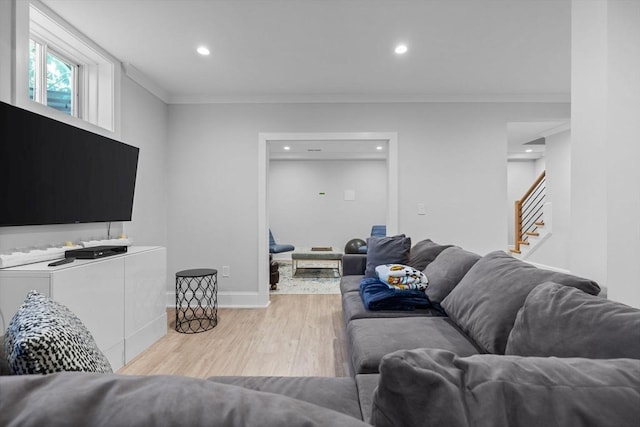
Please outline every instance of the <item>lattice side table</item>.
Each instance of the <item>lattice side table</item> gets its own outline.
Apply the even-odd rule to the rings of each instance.
[[[176,331],[183,333],[194,333],[203,332],[214,328],[217,324],[217,269],[192,269],[176,272],[176,323],[175,327]]]

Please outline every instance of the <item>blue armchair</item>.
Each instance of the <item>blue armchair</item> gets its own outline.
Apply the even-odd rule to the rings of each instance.
[[[269,230],[269,252],[273,254],[274,253],[280,253],[285,252],[292,251],[296,248],[293,245],[289,244],[279,244],[276,242],[270,229]]]
[[[373,225],[371,231],[371,237],[382,237],[386,236],[386,225]],[[367,252],[367,245],[364,245],[358,248],[358,252],[362,254],[366,254]]]

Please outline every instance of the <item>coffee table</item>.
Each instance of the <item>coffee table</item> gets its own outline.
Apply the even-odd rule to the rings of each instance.
[[[342,260],[343,254],[342,252],[329,247],[314,247],[310,248],[305,248],[297,249],[291,254],[292,262],[292,275],[294,277],[298,268],[302,269],[306,267],[298,267],[298,261],[336,261],[336,267],[329,267],[330,268],[337,268],[340,276],[342,276]],[[319,269],[328,267],[323,267],[314,266],[313,268]]]

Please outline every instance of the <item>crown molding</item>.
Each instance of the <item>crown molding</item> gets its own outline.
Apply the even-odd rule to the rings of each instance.
[[[369,94],[309,94],[287,95],[173,95],[168,98],[168,104],[204,104],[267,103],[571,103],[570,93],[542,93],[540,94],[395,94],[391,95]]]
[[[165,90],[150,79],[131,64],[129,63],[123,63],[122,66],[125,74],[135,82],[157,97],[161,100],[166,104],[169,104],[170,97],[166,90]]]
[[[554,135],[571,129],[571,122],[569,119],[568,121],[560,125],[542,132],[540,132],[540,135],[545,138],[547,138]]]

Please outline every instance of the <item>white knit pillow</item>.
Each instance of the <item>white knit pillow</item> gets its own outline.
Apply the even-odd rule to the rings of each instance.
[[[10,368],[13,374],[45,374],[62,371],[75,371],[111,373],[112,369],[107,359],[97,346],[92,335],[77,316],[64,306],[35,291],[31,291],[10,322],[4,338],[5,354]]]

